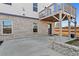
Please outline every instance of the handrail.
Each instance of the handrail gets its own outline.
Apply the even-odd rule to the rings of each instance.
[[[76,8],[74,8],[71,4],[65,3],[61,4],[63,3],[56,4],[58,3],[52,3],[52,4],[45,8],[41,11],[39,13],[39,17],[41,18],[47,16],[53,12],[53,13],[58,11],[61,10],[71,14],[75,16],[76,12]],[[55,9],[55,10],[54,11],[54,9]],[[50,13],[49,14],[49,12],[50,12]]]
[[[38,13],[40,13],[46,9],[56,3],[52,3],[52,4],[45,8]]]

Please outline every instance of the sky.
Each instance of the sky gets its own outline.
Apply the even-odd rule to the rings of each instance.
[[[11,20],[4,20],[4,22],[3,23],[5,27],[7,24],[7,26],[11,25]]]
[[[71,3],[72,6],[76,8],[76,16],[77,26],[79,26],[79,3]],[[63,21],[62,24],[63,28],[65,26],[68,26],[68,21]],[[72,25],[74,24],[72,23],[71,23]]]
[[[77,25],[79,25],[79,3],[72,3],[72,7],[73,5],[76,9],[76,17]]]

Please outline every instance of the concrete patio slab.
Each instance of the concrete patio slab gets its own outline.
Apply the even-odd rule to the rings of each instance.
[[[50,37],[34,37],[32,38],[27,38],[17,39],[6,41],[0,46],[0,56],[61,56],[63,55],[51,49],[48,43],[48,38]]]

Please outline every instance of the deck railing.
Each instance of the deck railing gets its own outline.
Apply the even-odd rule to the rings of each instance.
[[[43,18],[47,16],[52,15],[61,10],[63,12],[69,13],[70,15],[75,16],[76,14],[76,10],[71,4],[65,3],[60,3],[56,4],[58,3],[54,3],[49,6],[45,8],[41,11],[39,13],[39,18]]]

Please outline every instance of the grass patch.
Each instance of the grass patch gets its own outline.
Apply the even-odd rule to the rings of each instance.
[[[72,45],[79,46],[79,40],[72,40],[65,43]]]

